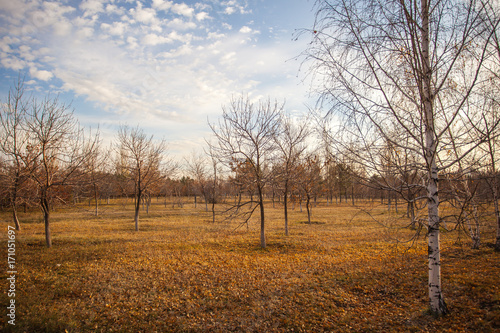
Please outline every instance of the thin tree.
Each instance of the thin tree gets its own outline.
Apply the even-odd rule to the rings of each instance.
[[[275,138],[278,134],[280,123],[280,116],[284,105],[277,102],[273,103],[269,100],[253,103],[248,97],[232,98],[229,106],[223,108],[222,117],[217,124],[209,124],[216,139],[216,143],[211,148],[223,165],[245,175],[245,180],[251,191],[255,190],[258,198],[253,200],[253,192],[251,192],[250,200],[239,202],[232,207],[232,212],[239,212],[242,207],[248,207],[246,218],[246,223],[257,207],[260,209],[260,244],[262,248],[266,248],[265,222],[264,190],[271,180],[271,165],[276,154],[276,143]]]
[[[296,176],[298,163],[306,147],[305,141],[310,134],[309,121],[307,119],[294,122],[290,115],[283,113],[280,123],[281,129],[278,136],[275,138],[277,146],[279,150],[280,159],[281,163],[276,166],[278,172],[277,176],[283,196],[283,203],[285,235],[289,236],[288,213],[288,198],[290,194],[292,184]]]
[[[489,158],[489,172],[492,178],[492,182],[488,182],[492,190],[497,234],[496,235],[495,250],[500,252],[500,207],[499,203],[500,197],[498,175],[497,175],[499,134],[500,130],[500,114],[499,110],[500,106],[500,34],[498,30],[500,23],[500,10],[498,3],[487,1],[482,2],[486,8],[484,19],[485,31],[484,38],[489,44],[489,48],[491,56],[486,63],[485,79],[481,96],[479,108],[481,110],[479,119],[474,119],[470,123],[481,137],[486,137],[485,150]],[[476,126],[477,122],[484,126]]]
[[[29,106],[29,102],[25,96],[25,92],[24,81],[19,77],[17,83],[9,91],[7,99],[2,105],[0,113],[0,152],[4,155],[5,170],[5,183],[8,189],[8,194],[16,231],[21,229],[17,213],[17,205],[19,197],[19,190],[23,184],[28,178],[27,170],[23,161],[23,155],[27,154],[28,134],[24,127]]]
[[[205,151],[205,153],[210,159],[212,170],[212,174],[209,178],[210,185],[207,190],[209,201],[211,202],[212,222],[215,223],[216,219],[216,211],[215,206],[219,199],[219,192],[220,182],[219,180],[221,171],[220,170],[219,162],[216,155],[213,151],[210,143],[208,143],[208,151]]]
[[[297,172],[296,174],[298,179],[297,181],[298,187],[306,199],[306,208],[308,220],[308,223],[311,224],[311,220],[312,208],[311,200],[319,191],[320,184],[321,180],[321,164],[319,159],[315,154],[309,153],[301,159],[297,167]]]
[[[134,207],[134,213],[135,231],[139,231],[139,216],[141,201],[145,193],[153,184],[158,183],[164,179],[167,171],[171,169],[171,164],[165,164],[165,160],[166,144],[164,140],[156,142],[153,135],[148,137],[140,127],[130,128],[126,126],[121,126],[118,132],[117,139],[117,147],[121,158],[117,160],[122,164],[118,168],[124,171],[128,174],[134,185],[134,194],[135,198]]]
[[[106,157],[109,156],[109,152],[103,152],[101,142],[97,140],[95,148],[84,162],[83,169],[87,175],[86,180],[84,180],[85,185],[90,186],[90,191],[94,200],[94,215],[97,216],[99,215],[99,195],[100,187],[102,182],[106,176],[105,169],[106,171]],[[90,207],[90,200],[89,205]]]
[[[207,162],[205,158],[202,154],[197,154],[193,152],[189,159],[185,159],[187,166],[187,170],[189,174],[194,180],[194,197],[195,209],[197,206],[197,194],[199,193],[203,198],[205,202],[205,209],[208,213],[208,195],[209,197],[208,189],[208,185],[209,181],[207,178]]]

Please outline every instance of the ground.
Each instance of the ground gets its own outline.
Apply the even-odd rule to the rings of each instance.
[[[53,248],[45,248],[43,222],[39,212],[20,213],[22,230],[15,233],[16,279],[14,297],[9,296],[9,284],[4,282],[0,298],[4,314],[0,318],[0,324],[4,332],[333,332],[498,332],[500,328],[500,254],[493,251],[487,235],[480,250],[471,250],[468,238],[455,231],[442,231],[442,284],[450,314],[436,319],[427,310],[427,246],[424,232],[413,242],[401,242],[412,237],[415,231],[403,227],[402,212],[386,212],[382,207],[376,212],[376,219],[345,203],[328,205],[324,202],[313,208],[313,223],[308,225],[306,212],[290,210],[290,236],[284,235],[281,205],[267,203],[267,249],[259,248],[259,223],[255,220],[237,229],[238,222],[211,222],[211,214],[204,211],[204,205],[164,206],[161,200],[154,203],[149,215],[142,210],[138,232],[134,231],[132,202],[115,201],[101,207],[99,217],[92,216],[92,208],[84,205],[57,208],[52,215]],[[7,257],[7,228],[11,224],[9,211],[0,213],[2,259]],[[6,309],[11,299],[15,299],[15,326],[9,324]],[[5,282],[9,276],[5,258],[0,277]]]

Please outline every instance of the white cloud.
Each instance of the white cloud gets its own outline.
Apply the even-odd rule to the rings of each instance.
[[[239,31],[239,32],[244,33],[251,33],[252,31],[252,29],[251,28],[247,26],[243,26]]]
[[[56,35],[61,36],[66,36],[70,34],[72,30],[73,26],[72,25],[69,21],[65,20],[61,20],[61,21],[56,22],[53,24],[53,28]]]
[[[113,22],[112,24],[102,23],[101,25],[101,29],[107,32],[112,35],[119,36],[123,36],[127,26],[125,23],[121,22]]]
[[[27,61],[33,61],[37,58],[36,57],[31,51],[32,51],[30,46],[25,45],[21,45],[20,47],[19,45],[19,53],[21,57]]]
[[[221,57],[221,63],[226,65],[230,64],[234,64],[236,59],[235,60],[236,52],[230,52]]]
[[[153,8],[164,11],[168,11],[172,6],[173,2],[171,1],[157,0],[153,0],[152,4]]]
[[[226,7],[225,11],[223,12],[226,14],[230,15],[234,13],[235,11],[236,13],[236,9],[233,7]]]
[[[241,5],[237,2],[239,1],[231,0],[220,3],[224,6],[226,6],[224,13],[229,15],[233,14],[238,11],[239,11],[240,14],[248,14],[252,12],[251,10],[246,10],[246,5]]]
[[[84,11],[84,17],[93,15],[104,11],[103,2],[99,0],[84,0],[79,6],[80,9]]]
[[[209,15],[207,12],[200,12],[195,15],[195,16],[198,21],[202,21],[211,17]]]
[[[25,68],[26,66],[26,62],[16,57],[9,57],[9,56],[5,54],[1,54],[1,59],[0,61],[3,67],[14,70],[15,71],[19,71]]]
[[[46,81],[50,80],[53,76],[54,75],[50,72],[45,70],[38,70],[34,67],[30,67],[30,68],[29,72],[31,77],[44,81]]]
[[[126,11],[122,8],[120,8],[113,4],[107,4],[105,11],[109,14],[123,15],[125,12]]]
[[[18,20],[26,17],[26,13],[30,11],[31,7],[39,5],[35,2],[31,3],[26,3],[21,0],[5,0],[0,2],[0,12],[6,12],[5,19],[12,23],[13,19],[17,21]]]
[[[141,23],[150,24],[156,23],[156,12],[155,10],[151,8],[147,8],[143,9],[142,7],[142,3],[138,2],[137,1],[137,6],[134,10],[134,8],[130,9],[131,14],[133,15],[134,19]]]
[[[79,29],[76,32],[78,39],[83,39],[92,37],[94,33],[94,29],[90,27],[83,27]]]
[[[174,40],[171,39],[163,36],[159,36],[155,34],[151,33],[152,34],[147,34],[142,40],[142,41],[145,45],[149,45],[153,46],[161,44],[170,43]]]
[[[194,52],[192,46],[188,45],[183,45],[178,48],[169,52],[165,52],[158,54],[159,57],[168,58],[177,58],[177,57],[190,55]]]
[[[138,47],[137,39],[134,37],[130,36],[128,37],[127,38],[127,43],[129,44],[129,48],[134,49]]]
[[[196,28],[196,24],[194,22],[188,21],[183,21],[182,19],[176,18],[167,23],[167,26],[174,29],[175,30],[185,30],[194,29]]]
[[[188,17],[192,17],[195,10],[184,3],[176,4],[178,3],[174,4],[173,4],[171,8],[172,12],[177,13],[175,14],[182,15]]]

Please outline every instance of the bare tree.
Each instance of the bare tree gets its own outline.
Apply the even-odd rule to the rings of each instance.
[[[164,155],[166,148],[166,144],[163,139],[155,143],[153,135],[148,137],[140,127],[130,128],[126,126],[122,126],[118,131],[117,144],[117,148],[121,158],[118,160],[120,164],[118,168],[127,174],[133,182],[134,186],[135,202],[135,212],[134,216],[135,226],[135,230],[139,231],[139,214],[141,202],[146,191],[154,184],[163,180],[168,170],[172,169],[172,165],[165,164]]]
[[[87,176],[85,181],[85,185],[90,186],[90,191],[94,200],[94,212],[95,216],[99,216],[99,193],[101,184],[103,180],[106,176],[105,169],[106,171],[106,157],[109,156],[109,152],[104,152],[102,149],[101,142],[97,141],[95,146],[93,150],[85,161],[82,167],[84,171]],[[90,206],[90,200],[89,203]]]
[[[216,211],[215,207],[216,203],[220,201],[220,176],[221,172],[218,159],[214,152],[210,143],[208,143],[208,151],[205,152],[210,159],[212,171],[212,173],[209,177],[210,186],[208,186],[207,193],[208,194],[206,199],[211,202],[212,222],[215,223],[216,217]]]
[[[24,127],[26,119],[29,103],[26,99],[25,94],[24,81],[19,77],[14,87],[10,89],[7,99],[2,105],[0,113],[0,151],[4,156],[4,160],[6,172],[5,182],[8,189],[8,194],[12,211],[14,223],[17,231],[21,229],[17,213],[17,205],[19,197],[19,190],[28,177],[23,160],[23,155],[27,154],[28,134]]]
[[[324,80],[320,91],[325,99],[331,102],[332,108],[338,115],[346,115],[352,130],[359,134],[377,135],[382,142],[390,142],[395,149],[403,145],[398,139],[390,134],[395,130],[402,131],[409,140],[404,147],[418,154],[420,167],[426,172],[425,187],[427,192],[429,281],[429,303],[431,311],[437,315],[448,313],[441,287],[439,232],[440,225],[438,184],[439,172],[455,165],[457,158],[441,159],[438,166],[438,156],[449,147],[448,131],[452,126],[466,120],[463,107],[477,83],[486,53],[485,43],[477,43],[477,37],[484,34],[480,24],[485,8],[479,1],[472,0],[467,2],[420,0],[364,1],[318,0],[316,22],[312,31],[313,41],[307,52],[307,57],[314,61],[312,72]],[[461,150],[460,160],[480,143],[462,142],[461,146],[470,148]],[[481,51],[478,57],[470,57],[471,44]],[[456,133],[454,138],[465,138],[464,133]],[[464,130],[460,125],[452,130]]]
[[[208,213],[208,187],[209,181],[207,178],[207,165],[208,163],[204,156],[200,154],[192,153],[189,159],[186,160],[188,171],[191,177],[193,177],[194,183],[194,195],[195,209],[197,205],[197,194],[199,193],[203,198],[205,202],[205,209]]]
[[[298,187],[306,199],[306,207],[308,219],[308,223],[311,224],[311,217],[312,209],[311,200],[319,191],[320,184],[321,180],[321,163],[319,159],[315,154],[309,153],[301,159],[297,167],[297,181]]]
[[[484,1],[482,3],[486,8],[484,17],[485,33],[484,38],[489,44],[489,49],[491,56],[486,63],[485,67],[486,69],[484,84],[481,92],[479,101],[480,117],[473,120],[470,123],[481,137],[486,137],[485,150],[489,159],[489,171],[492,181],[488,182],[492,190],[497,233],[495,247],[496,251],[500,251],[500,211],[499,202],[500,198],[499,185],[497,174],[498,156],[497,157],[500,131],[499,125],[500,121],[500,33],[497,31],[500,24],[500,8],[496,2]],[[482,126],[477,126],[478,121]]]
[[[308,119],[298,121],[296,124],[290,116],[291,115],[283,114],[280,123],[281,129],[278,137],[275,138],[280,154],[280,159],[281,163],[276,165],[278,182],[281,187],[281,191],[283,195],[285,230],[285,235],[289,236],[288,217],[288,199],[290,192],[292,183],[296,176],[297,166],[302,154],[306,147],[305,142],[310,133],[309,123]]]
[[[44,217],[46,241],[47,247],[51,247],[52,243],[50,229],[50,212],[55,200],[63,200],[58,191],[64,186],[71,185],[76,176],[81,176],[84,163],[92,154],[98,141],[97,136],[86,138],[83,130],[79,125],[68,105],[60,102],[57,98],[53,99],[47,97],[41,102],[33,101],[26,125],[30,135],[28,153],[23,156],[24,162],[29,168],[31,178],[38,186],[39,201]]]
[[[254,200],[251,193],[251,199],[244,202],[239,202],[233,206],[233,212],[239,212],[242,207],[248,207],[247,214],[247,221],[258,206],[260,210],[260,241],[261,247],[266,248],[265,225],[264,190],[271,180],[271,164],[276,153],[276,145],[275,138],[278,134],[280,122],[280,116],[284,105],[277,102],[271,103],[270,99],[253,104],[248,97],[232,98],[229,107],[223,107],[222,119],[216,124],[209,124],[215,136],[217,143],[211,146],[212,151],[225,166],[245,175],[246,183],[251,191],[255,190],[258,198]]]

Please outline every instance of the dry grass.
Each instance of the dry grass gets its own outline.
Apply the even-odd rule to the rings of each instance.
[[[386,228],[348,205],[318,206],[313,211],[313,225],[306,224],[306,212],[290,211],[290,236],[284,237],[280,207],[273,209],[268,205],[267,249],[259,248],[258,221],[251,221],[248,232],[245,227],[235,230],[237,223],[210,223],[212,216],[201,207],[165,208],[158,202],[147,217],[142,211],[139,232],[134,232],[132,205],[115,204],[102,207],[102,217],[93,217],[86,207],[59,210],[53,214],[53,248],[45,249],[43,224],[37,214],[21,214],[23,230],[16,235],[17,276],[16,311],[16,326],[7,325],[5,313],[0,320],[5,332],[242,332],[387,332],[458,331],[491,332],[500,330],[500,255],[485,245],[479,250],[470,250],[466,241],[458,242],[457,232],[442,233],[442,265],[444,294],[451,312],[447,317],[435,319],[427,313],[427,280],[426,243],[423,235],[409,250],[406,244],[396,242],[396,238],[410,238],[413,232],[407,229]],[[380,219],[398,226],[397,214],[374,210]],[[2,223],[1,254],[6,259],[6,223]],[[0,298],[6,305],[9,299],[4,291]],[[1,213],[2,220],[8,222],[9,213]],[[0,278],[6,280],[6,269],[1,269]]]

